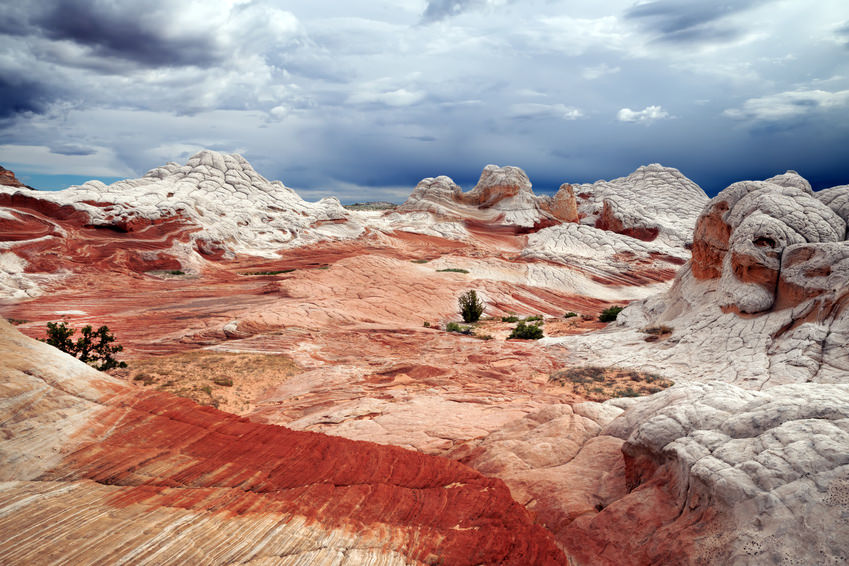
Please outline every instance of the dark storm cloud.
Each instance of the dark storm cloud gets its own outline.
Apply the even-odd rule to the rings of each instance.
[[[739,0],[735,2],[705,2],[701,0],[656,0],[636,5],[625,12],[625,18],[637,21],[646,28],[657,34],[659,40],[674,43],[722,42],[736,38],[743,33],[743,29],[721,21],[730,16],[773,0]]]
[[[48,89],[43,85],[30,79],[1,73],[0,78],[0,119],[7,119],[19,114],[30,113],[41,113],[45,111],[47,104],[52,98]]]
[[[81,156],[94,155],[97,151],[97,149],[75,144],[56,144],[50,146],[50,151],[55,154],[71,156]]]
[[[119,4],[97,0],[64,0],[56,3],[49,3],[30,18],[30,22],[39,28],[44,35],[52,40],[67,40],[91,48],[98,56],[113,57],[135,62],[148,67],[194,65],[204,67],[212,66],[220,60],[212,37],[192,36],[166,37],[155,18],[144,18],[160,6],[151,2],[139,2]]]

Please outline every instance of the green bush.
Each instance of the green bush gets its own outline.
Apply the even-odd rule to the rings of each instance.
[[[483,313],[485,308],[484,303],[479,299],[475,290],[470,290],[458,297],[458,303],[463,320],[468,323],[473,323],[478,321]]]
[[[514,315],[509,315],[511,316],[506,316],[501,318],[501,321],[504,322],[511,323],[515,323],[519,321],[518,317]]]
[[[76,331],[72,328],[68,328],[65,322],[54,323],[47,322],[47,338],[42,341],[76,357],[82,361],[102,371],[117,368],[128,367],[125,362],[116,360],[113,355],[123,350],[123,346],[114,344],[115,338],[109,331],[108,326],[102,326],[95,332],[89,324],[81,329],[81,337],[74,341],[72,337]]]
[[[539,324],[527,324],[523,321],[520,321],[511,333],[508,339],[531,339],[535,340],[543,337],[543,331]]]
[[[603,310],[598,317],[601,322],[611,322],[616,320],[618,315],[625,307],[619,306],[613,306]]]
[[[578,315],[577,313],[573,312],[568,312],[563,315],[563,318],[568,319],[568,318],[577,317]]]
[[[542,315],[531,315],[533,316],[529,316],[524,319],[525,322],[542,321],[543,319]]]

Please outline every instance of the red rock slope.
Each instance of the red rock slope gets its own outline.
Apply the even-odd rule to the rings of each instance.
[[[0,479],[0,564],[90,563],[207,564],[229,563],[292,564],[559,564],[566,562],[550,536],[518,505],[500,480],[486,478],[462,464],[394,448],[255,423],[164,394],[134,390],[45,345],[25,337],[0,320]]]

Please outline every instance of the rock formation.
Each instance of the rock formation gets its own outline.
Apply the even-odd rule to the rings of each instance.
[[[348,221],[348,214],[334,197],[310,204],[278,181],[270,182],[258,174],[241,156],[202,151],[182,166],[172,163],[152,170],[140,179],[120,181],[109,186],[97,181],[55,192],[36,192],[24,189],[0,188],[0,229],[4,241],[19,242],[14,253],[30,264],[27,271],[53,273],[80,263],[107,263],[108,267],[142,271],[157,269],[196,270],[204,260],[245,254],[275,257],[279,249],[330,239],[354,238],[362,233],[362,226]],[[43,257],[49,250],[62,250],[56,257]]]
[[[849,319],[845,306],[849,292],[849,247],[843,215],[849,189],[845,186],[814,193],[806,181],[792,171],[765,181],[746,181],[733,184],[710,201],[698,219],[693,238],[693,258],[679,271],[669,291],[633,305],[620,314],[621,332],[572,343],[573,352],[590,361],[622,364],[676,374],[676,381],[718,379],[756,388],[787,383],[843,381],[849,368],[849,356],[843,346],[849,336]],[[645,343],[639,330],[662,324],[676,330],[671,337],[659,343]]]
[[[25,185],[18,180],[13,172],[4,168],[5,167],[0,166],[0,185],[19,188],[23,187],[31,189],[33,188]]]
[[[70,563],[116,562],[173,564],[178,563],[379,564],[562,564],[564,559],[549,534],[531,521],[529,514],[512,500],[504,485],[457,463],[400,449],[258,424],[161,393],[139,392],[46,345],[24,337],[0,320],[0,376],[0,531],[0,561],[4,564],[38,564],[61,559]]]

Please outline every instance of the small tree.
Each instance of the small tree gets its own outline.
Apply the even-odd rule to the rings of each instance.
[[[485,308],[483,302],[479,299],[475,290],[470,290],[460,296],[458,300],[458,303],[463,320],[468,323],[473,323],[479,320]]]
[[[81,336],[75,341],[71,339],[76,330],[67,327],[65,322],[54,323],[47,322],[47,338],[42,341],[76,357],[82,361],[102,371],[110,369],[128,367],[125,362],[116,360],[113,355],[123,350],[123,346],[117,344],[113,345],[115,338],[109,331],[108,327],[104,325],[94,331],[92,326],[88,325],[81,329]]]

